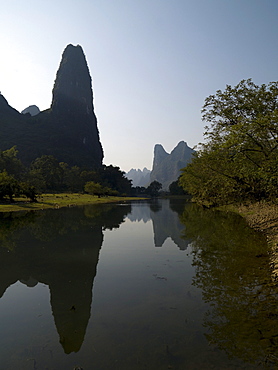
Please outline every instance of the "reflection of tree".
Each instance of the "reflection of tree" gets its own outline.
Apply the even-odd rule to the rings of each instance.
[[[66,353],[79,350],[83,342],[90,315],[93,281],[96,274],[96,269],[103,238],[102,228],[118,227],[129,210],[128,206],[122,207],[115,205],[100,207],[63,209],[38,213],[33,217],[26,215],[22,220],[18,217],[5,218],[0,226],[5,225],[1,230],[0,235],[4,245],[9,236],[8,228],[10,231],[10,235],[13,239],[13,250],[6,248],[0,248],[0,298],[9,286],[19,280],[29,286],[35,286],[39,282],[49,285],[52,309],[56,327],[60,337],[60,341]]]
[[[0,213],[0,226],[1,224],[0,233],[0,245],[9,249],[12,250],[16,244],[14,233],[16,230],[21,229],[25,227],[25,225],[30,225],[36,219],[35,212],[12,212],[10,213]]]
[[[238,357],[247,362],[267,365],[278,364],[278,333],[277,320],[278,316],[277,301],[277,288],[272,283],[268,257],[265,240],[262,235],[251,230],[240,216],[232,214],[203,209],[195,205],[187,205],[181,219],[186,228],[186,237],[195,240],[192,244],[196,274],[194,284],[202,289],[204,298],[211,306],[211,310],[206,315],[204,325],[208,327],[209,331],[207,338],[209,342],[214,343],[224,350],[230,355]]]
[[[149,204],[150,206],[151,211],[154,213],[158,212],[162,209],[162,205],[160,200],[158,199],[152,199]]]

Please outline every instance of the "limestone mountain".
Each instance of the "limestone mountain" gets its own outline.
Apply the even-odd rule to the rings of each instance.
[[[35,105],[30,105],[32,106],[29,106],[22,111],[21,113],[24,114],[28,114],[28,113],[32,116],[34,116],[40,113],[40,112],[39,108]]]
[[[37,158],[43,155],[53,155],[60,161],[66,162],[70,165],[77,165],[81,167],[96,168],[102,166],[103,150],[100,142],[96,116],[94,112],[93,101],[92,82],[85,56],[81,46],[68,45],[63,53],[61,62],[57,73],[53,91],[53,96],[50,109],[44,111],[34,116],[27,114],[21,114],[8,105],[4,97],[0,95],[0,149],[5,150],[15,145],[19,151],[19,158],[27,165]]]
[[[169,186],[172,182],[177,180],[180,175],[180,170],[187,165],[191,158],[194,151],[192,148],[188,147],[186,142],[182,141],[172,150],[170,154],[166,152],[161,144],[156,144],[154,148],[154,154],[153,165],[150,177],[151,182],[156,180],[162,184],[162,190],[168,190]]]
[[[138,186],[147,187],[150,182],[150,173],[152,172],[145,167],[143,170],[139,169],[132,169],[124,175],[130,180],[132,180],[132,184],[134,187]]]

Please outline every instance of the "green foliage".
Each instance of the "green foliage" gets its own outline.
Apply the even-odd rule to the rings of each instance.
[[[121,168],[114,166],[110,165],[108,166],[103,166],[103,169],[99,170],[99,174],[101,179],[101,183],[105,186],[117,191],[121,194],[131,194],[131,180],[129,180],[125,177],[125,173],[124,172],[119,169]]]
[[[25,196],[30,199],[31,202],[37,202],[37,197],[39,194],[35,186],[31,185],[30,183],[22,182],[20,183],[19,194],[20,194]]]
[[[58,161],[53,155],[44,155],[33,161],[29,169],[25,168],[17,158],[17,151],[15,146],[5,151],[0,152],[0,172],[2,180],[2,193],[0,190],[0,197],[9,196],[11,200],[16,193],[15,188],[16,183],[18,194],[24,195],[34,201],[38,192],[62,192],[66,191],[75,192],[83,192],[85,184],[90,183],[98,184],[101,190],[97,191],[96,195],[109,195],[113,196],[131,194],[131,181],[124,176],[124,172],[117,167],[111,165],[102,167],[94,171],[90,169],[82,168],[75,166],[70,167],[67,163]],[[10,185],[10,191],[7,190]]]
[[[159,182],[155,180],[156,181],[151,182],[149,186],[148,186],[146,190],[146,194],[148,194],[152,197],[156,197],[158,196],[160,191],[162,188],[162,184]]]
[[[2,200],[6,197],[8,197],[11,203],[13,200],[14,196],[21,196],[21,195],[25,196],[31,200],[32,202],[36,202],[36,198],[38,194],[38,193],[35,187],[29,183],[23,182],[19,182],[14,176],[10,175],[4,170],[3,172],[0,172],[0,200]]]
[[[142,186],[135,186],[137,187],[132,187],[132,195],[137,196],[144,196],[146,193],[146,188]]]
[[[92,181],[86,183],[84,188],[85,192],[86,192],[93,195],[97,195],[98,197],[102,197],[100,196],[104,195],[104,188],[98,183],[96,183]]]
[[[0,173],[0,197],[1,201],[4,197],[8,196],[11,202],[13,202],[13,196],[19,192],[19,185],[18,181],[11,175],[7,175],[9,174],[4,170],[4,171]]]
[[[173,182],[169,185],[169,190],[171,195],[185,195],[186,193],[183,188],[183,187],[179,185],[179,180],[177,180]]]
[[[108,187],[103,187],[101,184],[93,182],[94,181],[90,181],[85,184],[84,189],[85,192],[90,194],[95,195],[99,197],[104,196],[108,196],[108,195],[112,196],[116,196],[120,194],[115,190],[112,189]]]
[[[29,177],[32,183],[34,183],[39,189],[44,190],[49,189],[47,190],[54,191],[60,188],[62,181],[63,170],[56,158],[51,155],[43,155],[42,157],[38,158],[31,164],[31,168],[29,173]]]
[[[278,115],[278,81],[265,85],[257,86],[250,79],[241,81],[236,87],[227,86],[225,91],[218,91],[206,99],[202,112],[204,120],[211,123],[210,127],[206,126],[205,136],[207,141],[195,156],[190,164],[184,169],[179,182],[181,186],[194,196],[196,201],[210,205],[215,205],[238,201],[267,199],[272,200],[277,199],[278,171],[278,129],[277,125]]]
[[[15,145],[11,148],[0,152],[0,171],[4,171],[4,170],[9,174],[17,177],[18,178],[21,176],[24,169],[24,167],[20,160],[17,158],[18,150],[17,152]]]

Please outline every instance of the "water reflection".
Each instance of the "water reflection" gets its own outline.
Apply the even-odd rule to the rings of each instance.
[[[278,311],[278,291],[271,278],[271,273],[269,267],[269,258],[265,238],[260,234],[249,229],[241,217],[232,214],[208,210],[204,210],[196,205],[187,205],[180,219],[185,225],[185,237],[193,240],[192,245],[194,257],[193,262],[196,268],[196,274],[192,284],[202,289],[204,300],[210,304],[210,310],[205,314],[204,325],[209,330],[206,336],[209,343],[226,351],[230,356],[242,359],[245,362],[260,366],[274,367],[278,365],[278,329],[277,325]]]
[[[160,200],[150,204],[137,202],[131,205],[105,205],[47,211],[40,213],[0,215],[0,314],[1,318],[0,355],[0,367],[7,369],[72,369],[79,366],[85,369],[144,369],[232,369],[277,368],[277,291],[272,282],[268,264],[269,260],[265,242],[261,235],[250,230],[241,218],[229,214],[205,210],[178,200]],[[49,304],[49,295],[44,286],[49,286],[54,325]],[[31,289],[22,286],[16,281],[20,281]]]
[[[59,337],[65,353],[78,352],[82,344],[90,316],[93,282],[95,278],[100,249],[103,241],[103,229],[110,229],[117,228],[123,221],[125,216],[130,210],[130,206],[123,206],[108,205],[104,206],[89,206],[84,208],[64,209],[23,214],[4,214],[0,215],[1,228],[0,233],[0,280],[0,299],[8,288],[18,280],[30,287],[34,287],[38,282],[48,285],[50,291],[52,312]]]
[[[184,210],[184,202],[173,199],[172,200],[166,199],[157,199],[150,202],[138,202],[133,204],[131,214],[128,215],[129,220],[133,222],[143,221],[145,223],[150,220],[153,222],[154,243],[155,247],[162,247],[168,237],[177,245],[180,250],[186,250],[190,241],[186,238],[181,237],[184,226],[180,220],[178,215]]]

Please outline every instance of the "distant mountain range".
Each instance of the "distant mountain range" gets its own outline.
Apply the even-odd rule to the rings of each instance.
[[[132,169],[124,175],[130,180],[132,180],[132,186],[134,187],[139,186],[146,187],[149,185],[150,181],[150,173],[152,172],[145,167],[143,170],[137,169]]]
[[[154,154],[153,165],[152,170],[150,176],[150,182],[155,181],[161,182],[163,190],[168,190],[169,186],[172,182],[177,180],[181,173],[181,169],[187,165],[191,159],[194,150],[188,146],[186,142],[182,141],[168,154],[161,144],[156,144],[154,148]]]
[[[132,181],[133,186],[140,186],[147,187],[151,182],[156,180],[162,184],[162,189],[168,191],[171,183],[177,180],[181,173],[181,169],[187,165],[191,159],[194,150],[188,146],[186,142],[182,141],[168,154],[161,144],[155,144],[154,151],[153,166],[151,171],[146,168],[142,170],[138,169],[132,169],[124,175]]]
[[[65,162],[72,166],[76,165],[80,167],[97,168],[102,165],[103,155],[103,150],[100,142],[97,121],[94,111],[91,78],[85,56],[81,46],[68,45],[63,53],[52,93],[53,97],[50,109],[40,112],[36,106],[30,106],[20,113],[10,106],[4,96],[0,94],[0,150],[6,150],[16,145],[19,152],[18,156],[26,166],[34,160],[43,155],[54,155],[60,162]]]

